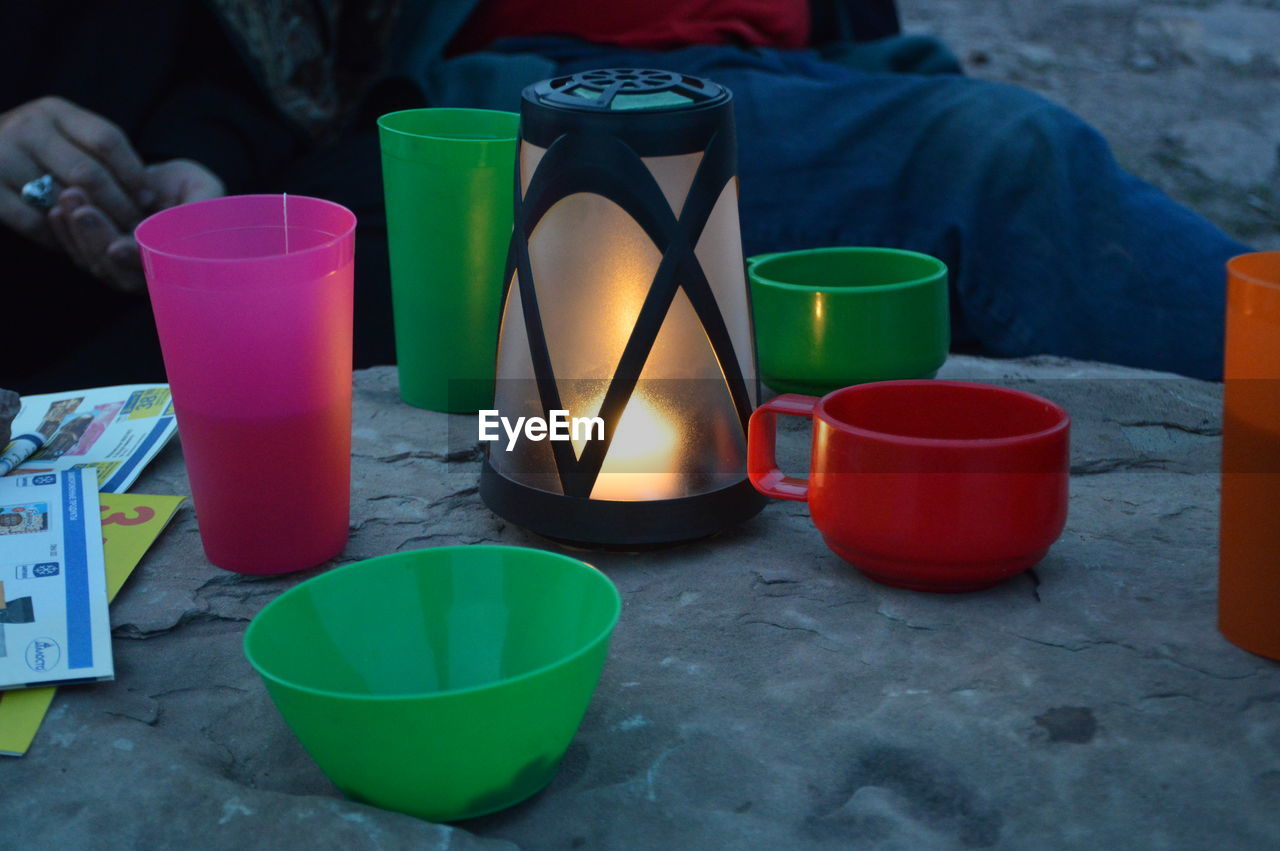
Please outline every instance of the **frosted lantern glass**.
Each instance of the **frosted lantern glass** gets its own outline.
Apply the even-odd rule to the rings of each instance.
[[[557,202],[534,229],[528,244],[538,304],[556,307],[542,312],[542,321],[561,398],[571,417],[595,417],[663,255],[627,212],[604,196],[578,192]],[[724,372],[684,291],[677,293],[643,371],[639,389],[625,410],[591,498],[613,500],[645,500],[683,497],[724,487],[737,480],[733,469],[745,463],[745,440],[741,433],[717,433],[717,423],[735,420],[729,389],[690,405],[687,395],[691,386],[710,388],[725,381]],[[729,328],[743,373],[754,374],[753,349],[737,211],[736,182],[729,182],[717,202],[695,250]],[[522,441],[513,451],[493,454],[492,466],[511,479],[534,487],[562,492],[556,477],[548,474],[551,450],[545,441]],[[534,379],[524,324],[507,320],[520,312],[518,277],[513,275],[498,348],[512,356],[500,365],[499,379]],[[683,205],[702,154],[642,159],[670,204]],[[519,400],[504,400],[503,416],[541,416],[541,404],[531,385]],[[520,157],[523,188],[545,153],[542,147],[521,143]],[[714,438],[715,452],[703,451],[706,436]],[[749,390],[753,406],[757,401],[754,385]]]

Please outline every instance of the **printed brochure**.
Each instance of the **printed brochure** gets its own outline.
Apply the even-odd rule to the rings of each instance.
[[[75,469],[0,478],[0,689],[110,679],[113,675],[99,494],[91,471]]]

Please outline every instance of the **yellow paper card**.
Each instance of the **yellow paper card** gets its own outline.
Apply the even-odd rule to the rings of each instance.
[[[112,600],[142,557],[172,518],[184,497],[125,493],[119,494],[101,493],[100,497],[108,596]]]
[[[100,497],[108,598],[112,601],[144,554],[172,518],[185,497],[156,495],[102,493]],[[52,701],[57,688],[47,687],[0,692],[0,756],[21,756],[26,753]]]

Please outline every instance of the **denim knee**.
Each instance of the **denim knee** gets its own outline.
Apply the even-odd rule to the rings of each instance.
[[[970,159],[982,172],[981,181],[990,191],[1021,193],[1032,187],[1042,195],[1055,182],[1059,188],[1069,189],[1073,176],[1088,179],[1092,170],[1111,161],[1109,145],[1100,133],[1070,111],[1034,93],[999,84],[979,83],[984,88],[981,96],[970,100],[960,119],[970,126],[982,150]]]

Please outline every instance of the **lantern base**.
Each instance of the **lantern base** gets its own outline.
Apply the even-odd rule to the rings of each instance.
[[[552,493],[514,482],[492,468],[485,458],[480,479],[480,496],[490,510],[512,523],[542,536],[564,543],[583,547],[625,549],[671,545],[706,537],[754,516],[769,501],[753,488],[747,479],[728,487],[694,496],[664,500],[636,501],[595,500]]]

